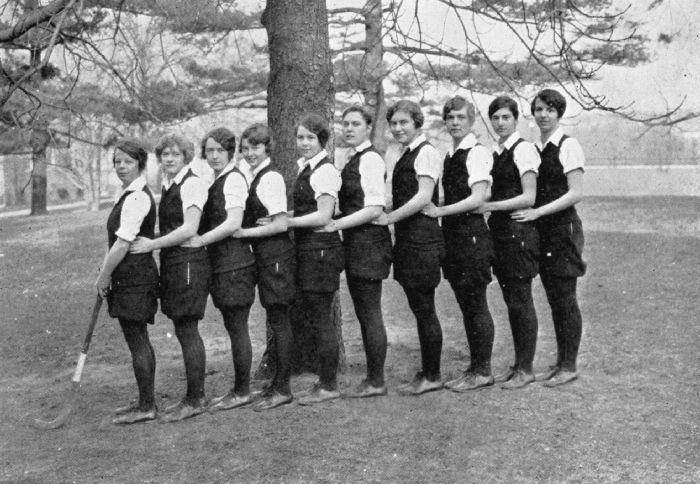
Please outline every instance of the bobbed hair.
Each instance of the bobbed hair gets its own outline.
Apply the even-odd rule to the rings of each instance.
[[[162,152],[167,148],[177,147],[183,154],[185,164],[189,164],[193,160],[195,147],[193,143],[182,136],[178,134],[171,133],[164,136],[159,140],[155,148],[155,155],[160,163]]]
[[[387,111],[386,119],[391,123],[391,119],[396,112],[402,111],[410,115],[416,128],[421,128],[424,122],[424,116],[420,107],[417,103],[409,100],[400,100],[391,106]]]
[[[495,98],[490,104],[488,109],[488,113],[489,119],[496,112],[502,108],[506,108],[510,110],[516,120],[519,118],[519,111],[518,106],[515,100],[506,95],[502,95]]]
[[[133,138],[120,138],[115,144],[113,158],[113,162],[114,164],[116,152],[118,150],[123,152],[133,159],[137,161],[139,172],[142,172],[146,166],[148,155],[146,150],[140,141]]]
[[[229,160],[231,160],[234,156],[236,148],[236,139],[234,133],[224,127],[218,127],[208,132],[203,138],[201,142],[201,158],[206,159],[206,142],[210,138],[220,145],[227,151]]]

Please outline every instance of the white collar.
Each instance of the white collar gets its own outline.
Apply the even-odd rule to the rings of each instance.
[[[167,175],[163,177],[162,185],[166,190],[170,188],[173,184],[180,184],[187,173],[190,169],[189,162],[180,170],[172,180],[167,177]]]
[[[320,161],[321,161],[328,156],[327,150],[322,149],[319,153],[310,159],[301,158],[297,162],[300,170],[304,169],[308,165],[313,171]]]
[[[251,177],[252,180],[258,173],[271,164],[271,159],[268,157],[262,162],[254,169],[251,169],[250,165],[246,162],[246,166],[247,170]]]
[[[412,151],[416,149],[419,145],[426,141],[427,141],[425,136],[422,132],[407,146],[407,151]]]
[[[496,152],[500,154],[505,149],[511,150],[510,149],[521,137],[517,130],[509,136],[503,144],[497,144]]]
[[[137,178],[130,183],[127,187],[118,190],[116,198],[117,202],[126,192],[136,192],[142,190],[146,185],[146,179],[141,173]]]
[[[467,136],[464,137],[458,146],[456,150],[454,149],[453,145],[449,147],[448,152],[449,156],[452,156],[456,151],[461,150],[467,150],[473,148],[477,144],[477,140],[474,134],[470,132]]]
[[[371,147],[372,145],[371,140],[367,140],[353,148],[355,152],[355,153],[359,153]]]
[[[235,160],[231,160],[224,168],[221,172],[221,173],[217,175],[215,179],[221,178],[221,177],[225,175],[231,171],[236,167],[236,163]]]
[[[564,135],[564,131],[561,127],[557,127],[557,128],[549,137],[546,142],[542,143],[541,140],[537,140],[536,143],[537,147],[542,151],[547,144],[551,143],[556,146],[560,145],[561,140]]]

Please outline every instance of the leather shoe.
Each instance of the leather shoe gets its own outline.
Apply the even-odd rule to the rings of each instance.
[[[138,407],[131,411],[123,412],[112,419],[113,424],[121,425],[134,424],[134,423],[150,421],[156,419],[157,413],[157,409],[154,407],[148,410],[140,410]]]
[[[560,370],[550,379],[544,382],[543,386],[551,388],[563,385],[571,382],[577,379],[578,375],[576,371],[572,371]]]
[[[288,394],[284,394],[274,391],[269,395],[259,400],[253,405],[253,410],[257,412],[273,409],[283,405],[291,403],[293,399],[292,395]]]
[[[510,366],[507,370],[502,373],[498,374],[494,377],[494,381],[497,383],[501,383],[506,382],[513,378],[516,372],[515,368],[514,366]]]
[[[232,392],[231,392],[224,396],[215,398],[211,402],[208,408],[209,411],[219,411],[233,409],[249,404],[254,400],[250,393],[246,395],[240,396]]]
[[[536,373],[535,376],[536,381],[543,381],[550,380],[559,370],[559,365],[550,365],[546,370],[540,373]]]
[[[387,389],[386,385],[376,387],[370,384],[367,380],[363,380],[358,386],[342,395],[346,398],[365,398],[377,396],[382,396],[387,394]]]
[[[522,388],[531,383],[535,381],[534,374],[525,372],[521,370],[517,370],[512,378],[502,384],[500,388],[509,390]]]
[[[114,409],[114,414],[117,415],[121,415],[132,412],[139,409],[139,405],[137,400],[131,400],[127,405],[121,406]]]
[[[467,373],[460,378],[451,381],[445,384],[446,387],[455,392],[459,393],[479,390],[494,384],[494,377],[490,375],[488,376],[472,373]]]
[[[169,407],[166,410],[160,420],[161,422],[168,423],[181,421],[204,413],[206,409],[206,403],[204,397],[195,403],[190,403],[183,401]]]
[[[317,382],[309,393],[299,398],[298,403],[305,406],[315,404],[340,398],[340,391],[336,389],[337,390],[329,390],[325,389]]]
[[[417,396],[428,392],[440,390],[443,388],[443,383],[439,379],[435,381],[428,380],[420,371],[415,377],[413,381],[407,384],[399,386],[397,389],[398,394]]]

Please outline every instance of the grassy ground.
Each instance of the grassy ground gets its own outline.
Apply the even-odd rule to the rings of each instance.
[[[58,431],[38,431],[27,424],[33,416],[55,416],[68,385],[93,299],[91,287],[105,246],[103,225],[107,212],[56,215],[0,220],[0,368],[0,481],[311,481],[471,482],[482,481],[596,481],[696,482],[700,480],[700,381],[698,281],[700,277],[699,198],[595,198],[582,204],[589,272],[580,282],[580,297],[585,326],[580,358],[581,379],[557,390],[534,385],[512,393],[495,388],[467,395],[438,392],[415,398],[398,396],[390,389],[411,377],[420,362],[415,325],[400,288],[391,280],[384,285],[384,313],[390,340],[387,367],[390,396],[366,401],[343,400],[308,409],[294,405],[261,415],[246,409],[203,416],[174,425],[154,423],[120,428],[106,423],[112,408],[127,401],[135,391],[127,350],[115,322],[102,315],[84,374],[81,403],[67,425]],[[170,324],[160,315],[151,332],[158,359],[157,388],[161,406],[177,399],[185,387],[180,355]],[[439,315],[444,329],[443,377],[452,377],[467,365],[469,356],[459,312],[446,283],[438,289]],[[218,314],[211,307],[201,326],[208,352],[208,396],[222,393],[230,386],[231,368],[227,339]],[[342,298],[349,368],[341,378],[342,386],[354,385],[362,376],[364,361],[358,328],[345,287]],[[512,346],[505,311],[497,286],[490,286],[489,297],[496,324],[494,369],[503,369],[512,360]],[[540,327],[536,367],[544,367],[554,359],[556,349],[549,313],[541,286],[534,284]],[[250,320],[256,358],[261,354],[264,337],[263,315],[256,303]],[[308,375],[293,379],[293,391],[304,389],[314,378]]]

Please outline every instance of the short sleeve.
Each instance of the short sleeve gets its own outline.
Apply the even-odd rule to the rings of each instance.
[[[532,171],[537,175],[540,163],[540,157],[535,146],[531,142],[523,141],[516,146],[514,152],[514,161],[519,171],[521,177],[527,172]]]
[[[429,176],[437,185],[441,174],[442,160],[437,150],[432,145],[428,144],[421,148],[416,158],[414,165],[416,176]]]
[[[282,174],[272,171],[263,175],[259,182],[256,190],[256,194],[267,211],[269,215],[274,215],[287,212],[286,187]]]
[[[469,174],[468,183],[470,187],[476,183],[485,181],[491,185],[492,179],[491,173],[493,165],[493,157],[490,151],[485,147],[481,145],[475,145],[470,151],[466,161],[467,170]]]
[[[245,209],[246,202],[248,195],[248,184],[243,174],[235,171],[227,176],[224,183],[223,192],[225,200],[225,211],[234,208],[240,208]]]
[[[370,151],[361,156],[359,164],[360,181],[364,196],[364,206],[385,206],[385,177],[386,169],[385,162],[378,153]]]
[[[315,199],[317,199],[324,194],[329,195],[337,199],[342,182],[340,173],[335,166],[330,163],[324,163],[313,172],[310,178],[310,183],[315,195]]]
[[[577,169],[584,170],[585,160],[585,156],[582,148],[579,142],[575,138],[569,137],[562,142],[559,157],[565,174]]]
[[[119,229],[116,232],[116,236],[128,242],[133,242],[137,236],[144,219],[150,210],[151,206],[150,198],[144,191],[140,190],[127,195],[122,206]]]
[[[202,211],[208,197],[208,185],[203,179],[197,176],[189,176],[183,183],[180,189],[180,194],[183,206],[183,214],[190,206],[195,206]]]

